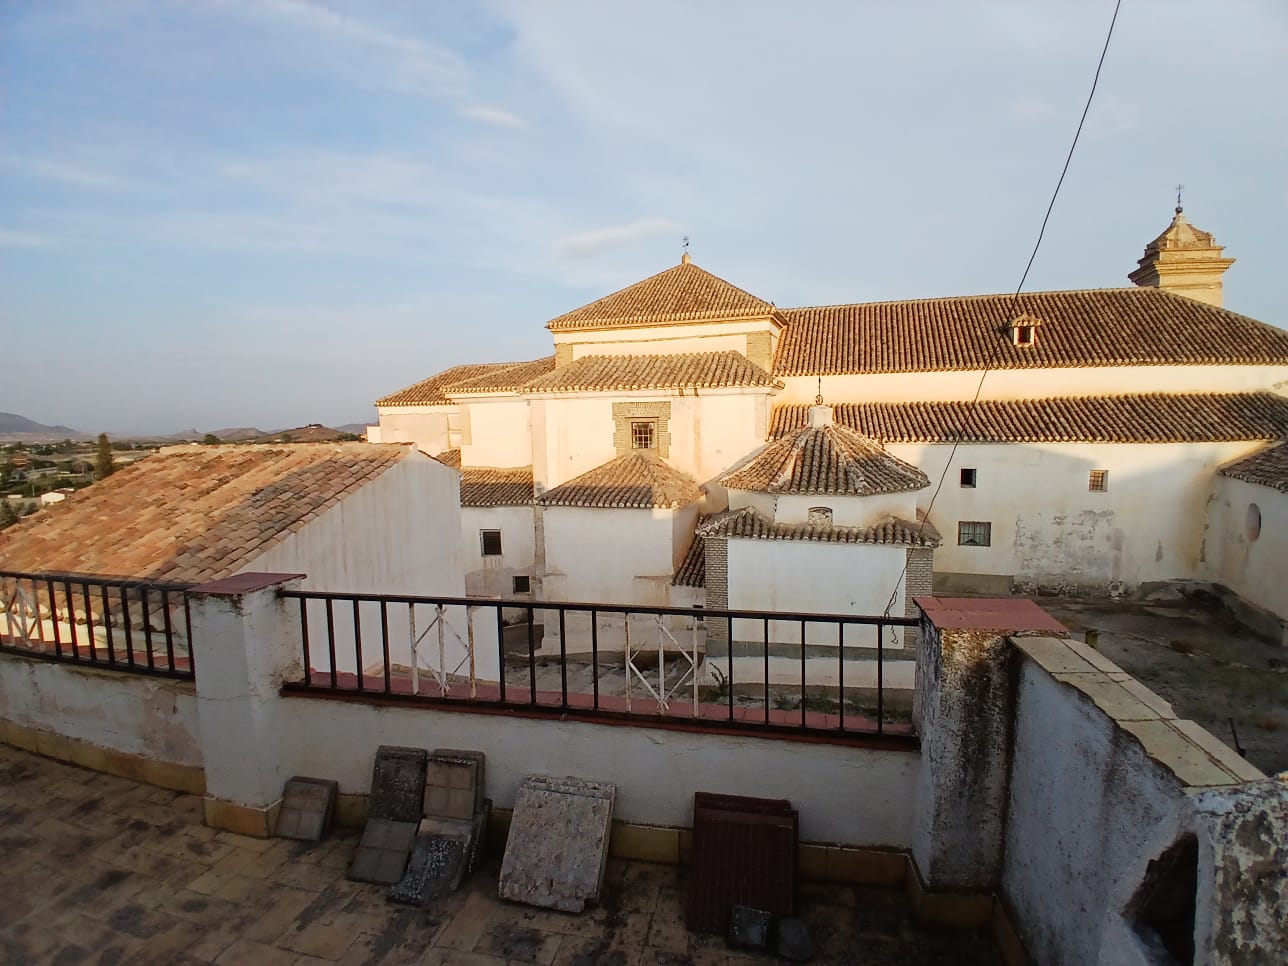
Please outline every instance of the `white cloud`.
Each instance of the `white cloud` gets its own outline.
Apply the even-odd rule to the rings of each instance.
[[[482,123],[501,127],[516,128],[522,128],[528,126],[524,120],[511,112],[499,108],[484,106],[477,106],[464,109],[460,111],[461,116]]]
[[[663,217],[651,216],[623,225],[585,231],[565,238],[558,244],[558,251],[562,256],[574,258],[589,258],[638,240],[668,233],[681,233],[683,225]]]
[[[0,164],[39,178],[77,187],[88,188],[122,189],[134,187],[129,181],[112,174],[59,160],[37,158],[24,156],[6,155],[0,157]]]
[[[35,249],[49,248],[55,244],[54,239],[48,236],[33,233],[0,228],[0,247]]]

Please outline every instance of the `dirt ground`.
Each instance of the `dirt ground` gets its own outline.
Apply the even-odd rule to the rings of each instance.
[[[1258,637],[1231,618],[1219,605],[1193,600],[1159,603],[1101,600],[1038,598],[1034,601],[1066,625],[1081,640],[1089,630],[1098,632],[1097,647],[1104,655],[1170,702],[1179,717],[1192,719],[1228,745],[1242,746],[1249,761],[1268,774],[1288,770],[1288,650]]]

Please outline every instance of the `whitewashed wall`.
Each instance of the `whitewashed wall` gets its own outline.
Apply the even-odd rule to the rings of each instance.
[[[1288,386],[1288,366],[1259,365],[1193,366],[1130,366],[992,370],[985,376],[981,399],[1024,399],[1062,396],[1120,395],[1126,392],[1244,392]],[[966,371],[863,374],[823,376],[822,393],[828,405],[850,402],[894,402],[972,399],[980,382],[980,371]],[[818,391],[818,377],[784,376],[785,386],[778,403],[811,404]]]
[[[448,421],[455,415],[459,420],[459,408],[452,406],[436,406],[432,407],[403,407],[381,408],[379,412],[379,438],[368,437],[368,441],[374,443],[412,443],[427,455],[436,455],[453,447]]]
[[[563,575],[561,580],[548,579],[546,596],[550,599],[611,603],[629,603],[633,601],[637,577],[669,579],[672,573],[674,528],[672,511],[655,509],[597,509],[550,507],[545,510],[546,567],[549,575]]]
[[[804,523],[808,521],[809,510],[814,507],[829,507],[833,510],[832,523],[837,526],[871,526],[891,516],[915,522],[918,492],[914,491],[865,496],[781,495],[776,498],[775,521],[782,523]]]
[[[945,540],[934,556],[936,573],[1013,575],[1018,581],[1101,590],[1117,580],[1128,590],[1145,581],[1191,578],[1197,575],[1206,505],[1215,468],[1262,445],[1254,442],[1166,444],[1099,444],[1095,443],[961,445],[930,517]],[[941,444],[890,444],[890,452],[920,467],[937,481],[952,448]],[[958,521],[986,521],[992,524],[991,547],[958,546]],[[1088,491],[1089,471],[1108,470],[1108,491]],[[974,489],[960,487],[960,468],[976,467],[977,481]],[[925,510],[932,488],[919,492],[919,505]]]
[[[1203,541],[1205,577],[1223,585],[1244,599],[1288,621],[1288,493],[1218,475],[1213,478],[1213,493],[1209,504],[1206,534]],[[1250,522],[1259,516],[1259,533],[1254,539]]]
[[[531,421],[528,400],[519,397],[504,396],[494,398],[482,397],[466,398],[461,401],[462,415],[462,433],[461,454],[463,466],[488,467],[511,467],[528,465],[532,462]]]
[[[707,320],[692,323],[647,327],[618,328],[596,331],[575,331],[554,333],[555,346],[571,345],[573,360],[591,355],[655,354],[702,353],[733,350],[747,355],[747,334],[768,332],[771,336],[771,347],[776,347],[780,326],[767,318],[724,322]]]
[[[897,616],[904,614],[902,572],[907,548],[860,544],[829,544],[801,541],[779,541],[752,539],[728,540],[728,578],[729,608],[837,614],[871,615],[883,613],[893,591],[897,600],[891,612]],[[799,623],[772,621],[770,627],[770,642],[799,643]],[[838,639],[836,625],[807,625],[807,644],[836,644]],[[761,641],[764,627],[757,621],[734,621],[734,640]],[[876,644],[875,630],[846,627],[845,645]],[[896,644],[899,638],[896,628],[886,631],[885,644]]]
[[[475,595],[511,597],[513,593],[512,578],[518,574],[532,576],[535,557],[533,509],[531,506],[461,507],[461,544],[466,572],[465,581],[467,593]],[[482,556],[481,530],[501,530],[502,554],[498,556]]]
[[[0,655],[0,717],[22,726],[63,735],[128,754],[185,766],[202,766],[202,758],[196,694],[192,684],[118,672],[102,671]]]

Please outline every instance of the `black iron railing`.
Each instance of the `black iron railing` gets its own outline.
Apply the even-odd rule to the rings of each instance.
[[[194,678],[187,584],[180,583],[53,573],[30,573],[0,570],[0,651],[108,669],[182,679]]]
[[[465,704],[508,710],[613,719],[651,720],[775,731],[911,736],[912,641],[918,622],[913,618],[474,598],[280,591],[281,597],[299,602],[302,671],[283,692],[376,697],[414,702]]]

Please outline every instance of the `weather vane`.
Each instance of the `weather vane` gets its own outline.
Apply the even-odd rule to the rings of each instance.
[[[1177,196],[1176,213],[1182,213],[1182,192],[1185,186],[1178,183],[1176,186]]]
[[[690,239],[687,234],[682,237],[682,248],[684,253],[687,253],[689,248],[690,243]]]

